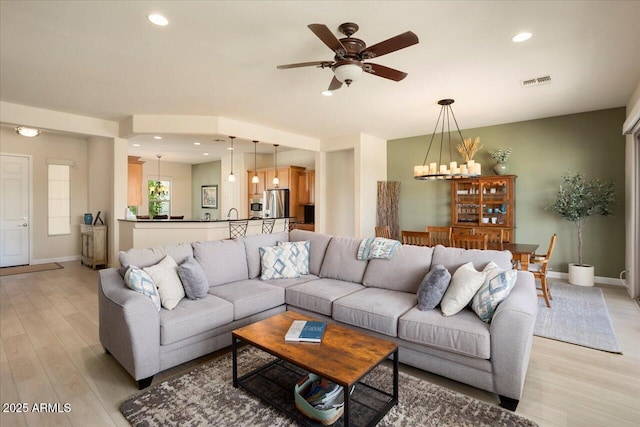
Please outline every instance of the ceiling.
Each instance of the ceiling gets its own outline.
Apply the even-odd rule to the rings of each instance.
[[[640,80],[640,1],[489,1],[144,1],[102,1],[0,1],[0,100],[8,102],[117,121],[135,114],[207,115],[225,117],[320,139],[363,133],[389,139],[432,133],[439,110],[438,99],[455,98],[454,111],[462,129],[624,106]],[[368,75],[328,97],[321,96],[332,78],[331,69],[302,68],[277,71],[276,65],[332,59],[333,54],[306,26],[311,23],[325,23],[338,37],[337,26],[344,22],[356,22],[361,29],[354,35],[371,45],[409,30],[417,34],[421,43],[371,61],[409,73],[400,83]],[[190,157],[204,161],[192,142],[208,142],[212,148],[226,149],[226,144],[212,142],[221,135],[166,136],[159,142],[143,134],[132,139],[154,155],[168,143],[176,144]],[[523,89],[519,81],[550,74],[552,83]],[[171,22],[165,27],[153,26],[145,17],[154,11],[164,14]],[[516,44],[510,38],[523,30],[534,34],[528,42]],[[240,148],[253,149],[250,141],[243,141]],[[262,150],[270,152],[269,144],[260,144]]]

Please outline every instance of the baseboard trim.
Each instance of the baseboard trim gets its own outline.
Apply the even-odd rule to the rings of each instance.
[[[594,278],[595,283],[599,284],[603,284],[616,286],[620,286],[624,287],[624,285],[619,278],[615,278],[596,276]],[[556,272],[548,272],[548,277],[553,278],[568,280],[568,273]]]
[[[77,261],[81,259],[81,255],[75,255],[71,256],[54,258],[42,259],[32,260],[31,264],[33,265],[50,263],[61,262],[66,262]]]

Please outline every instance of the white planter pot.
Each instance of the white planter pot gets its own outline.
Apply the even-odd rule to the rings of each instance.
[[[579,265],[575,263],[569,263],[568,283],[581,286],[594,286],[594,266],[590,265]]]

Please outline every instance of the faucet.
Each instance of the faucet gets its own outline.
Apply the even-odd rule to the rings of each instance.
[[[236,208],[232,208],[228,211],[227,218],[228,219],[230,219],[231,215],[231,212],[234,211],[235,211],[236,215],[236,219],[240,218],[239,217],[239,214],[237,209]]]

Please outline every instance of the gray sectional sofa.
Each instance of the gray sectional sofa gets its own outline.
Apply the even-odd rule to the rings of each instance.
[[[532,273],[519,271],[515,287],[497,309],[491,323],[482,322],[472,310],[466,309],[453,316],[444,317],[439,310],[419,311],[415,292],[432,265],[442,264],[452,273],[461,265],[470,261],[480,270],[491,260],[503,269],[511,268],[511,254],[507,251],[482,251],[437,247],[400,246],[390,259],[357,260],[356,256],[361,239],[332,236],[295,229],[289,233],[262,234],[234,240],[200,242],[145,249],[136,249],[120,253],[121,268],[101,270],[99,278],[99,330],[101,343],[138,382],[140,388],[148,386],[156,373],[230,345],[232,330],[287,310],[299,312],[313,317],[359,329],[398,342],[400,362],[498,394],[503,407],[515,409],[520,398],[527,370],[537,309],[537,298]],[[204,269],[209,287],[208,296],[198,300],[183,299],[173,310],[157,310],[149,298],[128,288],[123,279],[125,269],[131,265],[141,268],[155,264],[168,254],[179,264],[192,255]],[[297,278],[262,281],[259,248],[289,241],[310,241],[309,274]]]

